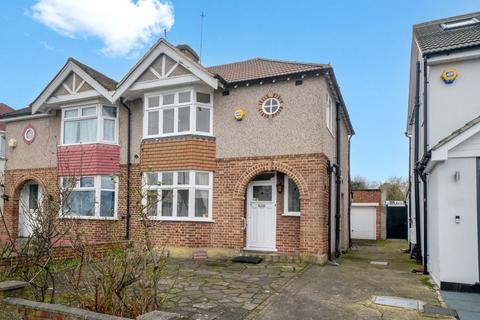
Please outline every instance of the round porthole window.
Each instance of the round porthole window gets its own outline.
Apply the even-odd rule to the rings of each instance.
[[[279,95],[275,93],[270,93],[266,95],[261,99],[260,100],[258,104],[258,110],[261,115],[267,118],[272,118],[278,115],[282,109],[283,107],[283,101],[280,95]]]
[[[34,128],[31,126],[27,126],[29,127],[26,127],[23,134],[23,138],[25,142],[25,143],[30,144],[34,141],[36,136],[36,132]]]
[[[262,109],[264,113],[268,115],[272,115],[279,111],[280,104],[279,101],[275,98],[269,98],[263,102]]]

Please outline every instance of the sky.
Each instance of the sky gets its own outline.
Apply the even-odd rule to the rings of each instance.
[[[352,139],[351,174],[362,176],[374,181],[382,181],[392,176],[408,176],[408,139],[404,137],[407,110],[408,78],[412,25],[421,22],[480,10],[480,0],[378,0],[310,1],[250,0],[236,1],[214,0],[78,0],[17,0],[0,2],[0,101],[17,109],[27,106],[48,84],[70,56],[119,81],[160,36],[166,35],[168,41],[174,44],[187,43],[199,52],[200,42],[200,14],[204,12],[202,64],[208,66],[238,61],[256,57],[332,64],[351,118],[356,134]]]

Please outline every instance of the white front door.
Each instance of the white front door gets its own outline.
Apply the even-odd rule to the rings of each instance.
[[[20,194],[19,211],[19,232],[19,237],[30,237],[32,234],[33,228],[36,218],[36,214],[38,210],[38,206],[41,192],[40,187],[37,183],[33,182],[27,182],[22,189]]]
[[[254,181],[249,184],[247,195],[247,215],[246,250],[267,251],[276,251],[276,196],[275,181]]]

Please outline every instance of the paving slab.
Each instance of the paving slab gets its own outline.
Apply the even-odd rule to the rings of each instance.
[[[449,307],[456,310],[460,320],[476,320],[480,319],[480,294],[472,293],[466,293],[446,291],[441,291],[442,297]]]

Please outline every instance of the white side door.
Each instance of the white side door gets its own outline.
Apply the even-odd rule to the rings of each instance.
[[[254,181],[249,184],[247,198],[247,219],[246,250],[267,251],[276,251],[276,196],[275,181]]]
[[[358,206],[352,205],[351,212],[351,235],[352,239],[361,239],[376,240],[376,206]]]
[[[19,213],[19,230],[18,228],[19,237],[29,237],[32,235],[33,225],[35,223],[38,206],[41,192],[40,187],[37,183],[31,182],[27,182],[22,189],[20,194]]]

